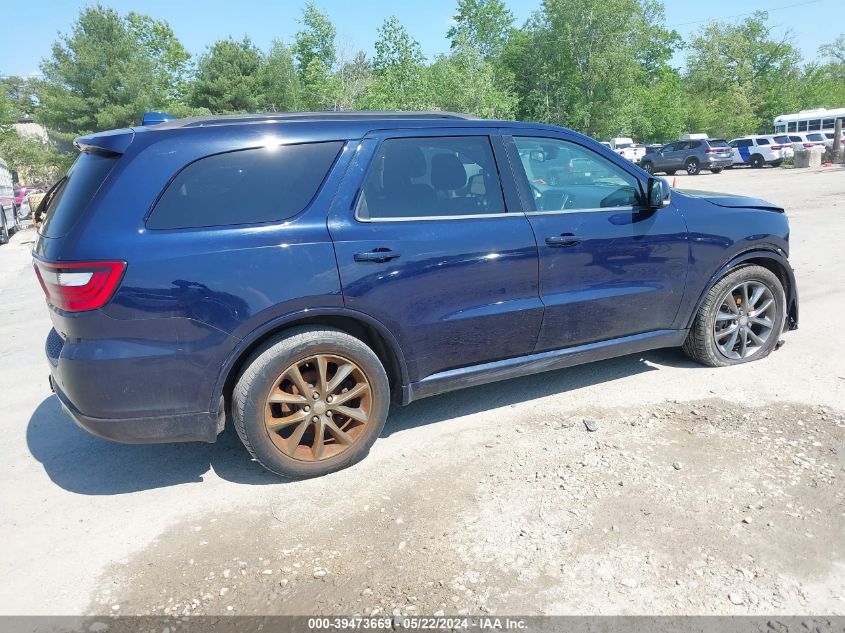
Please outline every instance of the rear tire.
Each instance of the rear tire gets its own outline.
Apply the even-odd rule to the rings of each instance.
[[[744,265],[730,271],[708,291],[697,312],[693,324],[683,345],[683,350],[691,359],[708,366],[717,367],[739,364],[765,358],[776,346],[783,328],[786,302],[783,286],[777,276],[766,268],[755,265]],[[742,292],[736,290],[744,287],[751,293],[748,302],[742,301]],[[752,302],[758,289],[762,289],[761,294],[752,306]],[[741,332],[752,328],[753,337]],[[760,339],[765,336],[764,342],[756,344],[754,338]],[[729,303],[732,299],[736,302],[732,310]],[[763,306],[771,297],[771,304],[767,307]],[[742,340],[751,341],[747,347]],[[764,326],[767,321],[771,327]],[[734,337],[734,330],[739,334]]]
[[[750,159],[750,163],[751,167],[756,169],[761,168],[765,165],[765,161],[763,157],[758,154],[753,154]]]
[[[697,175],[700,173],[701,169],[698,159],[694,158],[689,158],[685,164],[686,172],[690,175]]]
[[[718,174],[722,172],[723,168],[719,167],[721,168],[712,168],[710,169],[711,173],[716,174]]]
[[[665,173],[669,176],[673,176],[675,175],[677,170],[669,170]]]
[[[644,169],[647,173],[652,174],[654,173],[654,165],[652,162],[648,161],[643,161],[641,164],[642,169]]]
[[[246,362],[233,391],[232,412],[235,429],[250,454],[269,471],[289,479],[300,479],[319,476],[343,469],[361,460],[381,433],[389,410],[390,392],[387,375],[377,355],[360,340],[342,331],[321,327],[297,327],[272,338],[256,350]],[[354,392],[364,395],[350,397]],[[345,374],[340,367],[349,368]]]

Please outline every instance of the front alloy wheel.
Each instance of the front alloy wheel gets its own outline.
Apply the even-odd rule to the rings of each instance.
[[[755,281],[747,281],[739,284],[726,293],[722,300],[714,322],[713,335],[716,347],[726,358],[734,360],[748,358],[765,348],[767,342],[774,332],[777,308],[772,291],[765,284]]]

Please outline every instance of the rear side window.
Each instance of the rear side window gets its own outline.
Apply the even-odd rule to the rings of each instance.
[[[753,146],[753,141],[750,139],[738,139],[736,142],[736,147],[749,147]]]
[[[497,168],[489,138],[485,136],[457,136],[453,137],[423,137],[386,139],[381,145],[369,168],[358,202],[356,213],[359,219],[444,218],[457,216],[501,214],[506,212]]]
[[[785,135],[780,135],[782,136],[776,136],[774,137],[774,141],[779,144],[787,144],[791,141],[789,137]]]
[[[819,133],[813,133],[807,135],[808,140],[816,142],[823,141],[825,140],[825,136],[823,134]]]
[[[756,143],[761,146],[770,145],[770,141],[768,139],[764,138],[756,138]]]
[[[179,172],[161,196],[145,225],[151,229],[195,228],[253,223],[276,222],[292,217],[307,207],[316,194],[340,150],[342,141],[291,145],[244,150],[210,156],[192,163]]]
[[[117,161],[118,156],[82,152],[66,176],[53,185],[45,198],[44,205],[46,215],[40,230],[41,235],[50,238],[57,238],[66,235],[73,224],[79,217],[102,184]]]

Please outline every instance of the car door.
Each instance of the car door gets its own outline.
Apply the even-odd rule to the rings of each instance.
[[[654,171],[665,171],[668,167],[668,160],[667,156],[674,150],[675,144],[671,143],[666,145],[659,151],[655,152],[653,160],[655,167]]]
[[[537,248],[530,222],[515,203],[505,204],[505,199],[518,200],[511,181],[508,196],[504,196],[497,161],[508,163],[499,140],[495,155],[491,138],[495,131],[483,128],[457,129],[423,129],[373,133],[362,140],[340,187],[329,215],[329,227],[334,243],[346,307],[369,315],[384,324],[396,337],[404,353],[411,382],[444,370],[531,353],[542,321],[543,306],[538,289]]]
[[[689,255],[687,227],[679,211],[673,204],[657,210],[644,208],[640,203],[645,185],[632,169],[596,150],[579,137],[545,131],[517,131],[506,140],[513,169],[518,178],[527,214],[538,242],[540,271],[540,296],[546,308],[535,352],[613,339],[635,334],[671,329],[683,295]]]

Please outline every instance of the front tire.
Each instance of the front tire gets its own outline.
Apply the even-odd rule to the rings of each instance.
[[[4,244],[8,243],[10,238],[10,234],[6,219],[6,214],[4,209],[0,206],[0,244]]]
[[[765,358],[775,347],[782,331],[785,317],[786,301],[782,284],[776,275],[764,267],[753,265],[746,265],[732,270],[713,286],[702,301],[683,347],[686,354],[693,360],[711,367],[729,366]]]
[[[643,161],[641,164],[642,169],[644,169],[647,173],[652,174],[654,173],[654,164],[648,161]]]
[[[699,175],[701,168],[698,159],[694,158],[690,158],[685,165],[686,172],[690,175]]]
[[[342,331],[321,327],[298,327],[273,338],[252,353],[233,390],[232,411],[236,431],[250,454],[269,471],[289,479],[300,479],[319,476],[343,469],[361,460],[381,433],[388,413],[390,392],[387,375],[377,355],[360,340]]]
[[[765,160],[760,154],[756,154],[750,157],[750,163],[751,167],[757,169],[762,168],[765,164]]]

